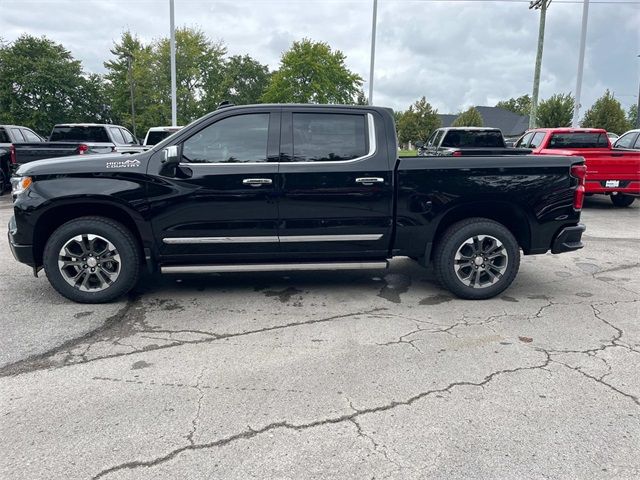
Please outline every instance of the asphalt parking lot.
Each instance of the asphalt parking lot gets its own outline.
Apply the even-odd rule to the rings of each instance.
[[[479,302],[455,300],[435,284],[431,275],[408,259],[394,260],[389,271],[348,273],[238,274],[185,277],[144,278],[130,298],[108,305],[74,305],[57,294],[43,277],[35,279],[28,268],[13,261],[4,235],[0,243],[0,452],[0,478],[73,478],[143,479],[150,478],[324,478],[639,478],[640,467],[640,205],[616,210],[607,199],[589,199],[582,217],[588,228],[583,250],[569,254],[525,257],[515,284],[500,298]],[[11,214],[10,198],[0,197],[0,225],[6,225]]]

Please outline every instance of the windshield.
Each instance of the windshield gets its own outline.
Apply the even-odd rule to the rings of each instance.
[[[111,142],[105,128],[100,126],[55,126],[50,137],[50,141],[91,142]]]
[[[467,148],[481,148],[485,147],[496,148],[503,148],[505,146],[501,131],[455,130],[450,130],[445,137],[442,143],[442,147]]]
[[[606,133],[590,132],[574,132],[570,133],[557,133],[552,135],[547,148],[552,149],[567,149],[590,148],[608,148],[609,142]]]

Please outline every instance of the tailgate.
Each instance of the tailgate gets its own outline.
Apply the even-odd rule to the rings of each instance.
[[[39,143],[20,143],[14,144],[16,163],[23,164],[42,159],[75,155],[78,153],[78,143],[50,142],[43,142]]]
[[[585,150],[577,154],[584,157],[587,167],[587,180],[640,180],[640,152],[617,150],[608,150],[604,149],[601,151],[589,151]]]

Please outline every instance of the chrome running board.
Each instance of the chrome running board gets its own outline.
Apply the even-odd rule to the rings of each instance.
[[[290,264],[286,263],[276,264],[215,264],[193,265],[175,265],[161,266],[161,273],[174,274],[197,273],[250,272],[296,271],[319,271],[323,270],[327,271],[344,270],[363,270],[370,269],[372,270],[385,269],[389,266],[387,261],[365,261],[361,262],[331,262]]]

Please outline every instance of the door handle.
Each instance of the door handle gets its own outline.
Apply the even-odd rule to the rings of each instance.
[[[253,187],[259,187],[263,185],[270,185],[273,183],[271,179],[265,178],[245,178],[247,179],[243,179],[242,183],[245,185],[250,185]]]
[[[372,185],[375,183],[383,183],[385,179],[378,177],[363,177],[361,178],[356,178],[355,182],[364,185]]]

